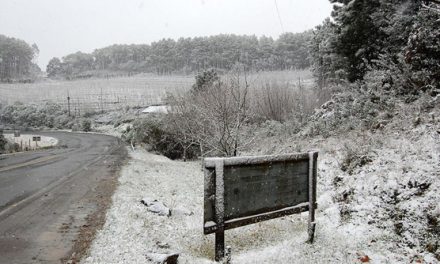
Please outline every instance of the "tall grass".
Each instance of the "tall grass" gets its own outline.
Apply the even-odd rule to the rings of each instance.
[[[264,120],[273,120],[283,122],[293,118],[297,121],[301,123],[309,116],[313,113],[315,109],[321,105],[324,101],[328,100],[329,95],[324,95],[323,92],[316,88],[310,71],[305,70],[301,71],[277,72],[264,72],[257,75],[253,75],[249,76],[250,94],[250,111],[258,118]]]

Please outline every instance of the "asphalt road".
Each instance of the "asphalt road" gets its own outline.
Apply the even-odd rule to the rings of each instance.
[[[126,155],[125,147],[118,139],[106,135],[56,132],[44,132],[39,134],[59,138],[59,147],[48,150],[23,153],[18,153],[14,155],[0,155],[0,263],[60,263],[71,257],[75,242],[78,242],[80,230],[83,226],[88,226],[93,219],[89,217],[101,209],[104,196],[111,196],[112,188],[105,189],[101,186],[110,186],[107,182],[116,182],[119,168]]]

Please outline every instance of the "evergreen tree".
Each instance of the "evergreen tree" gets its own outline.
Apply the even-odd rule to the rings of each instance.
[[[373,21],[372,16],[379,10],[381,5],[379,0],[330,0],[331,3],[336,4],[332,13],[337,29],[337,39],[335,45],[335,52],[346,60],[346,64],[345,68],[348,80],[352,82],[358,80],[362,79],[368,68],[379,55],[385,35],[381,28]]]
[[[415,91],[422,90],[431,90],[435,95],[439,93],[440,85],[440,11],[422,10],[417,14],[413,28],[406,46],[405,47],[405,62],[409,65],[412,75],[408,81],[414,89]]]

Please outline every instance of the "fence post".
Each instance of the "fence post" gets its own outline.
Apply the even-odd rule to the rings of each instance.
[[[67,97],[68,111],[68,116],[70,117],[71,116],[70,103],[70,98],[69,93]]]

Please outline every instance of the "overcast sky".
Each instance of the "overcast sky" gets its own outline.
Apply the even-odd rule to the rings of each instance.
[[[224,33],[265,35],[277,38],[283,31],[290,32],[299,32],[312,28],[317,25],[330,15],[331,7],[328,0],[144,0],[0,0],[0,34],[22,39],[31,44],[36,43],[40,49],[38,63],[44,71],[48,61],[53,57],[61,57],[77,51],[90,52],[95,49],[114,44],[150,43],[165,38],[172,38],[202,36],[206,36]],[[281,24],[278,16],[276,6],[278,7]]]

